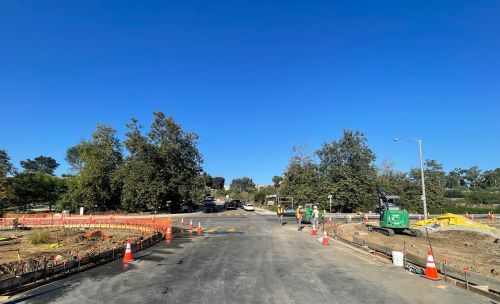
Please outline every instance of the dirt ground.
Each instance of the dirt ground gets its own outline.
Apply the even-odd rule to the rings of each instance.
[[[97,229],[57,228],[48,228],[42,230],[50,233],[50,238],[47,243],[34,245],[29,240],[29,236],[36,230],[20,230],[16,231],[10,230],[4,230],[0,231],[0,238],[14,236],[18,239],[3,241],[0,242],[0,265],[21,260],[38,259],[45,255],[48,257],[60,255],[63,258],[69,258],[76,252],[84,253],[92,249],[99,251],[107,250],[122,243],[126,239],[143,235],[141,231],[125,229],[99,229],[112,237],[104,238],[100,237],[88,238],[82,237],[88,232]]]
[[[429,234],[429,238],[432,245],[435,260],[442,263],[446,257],[449,264],[459,268],[468,268],[471,272],[475,272],[490,277],[500,278],[500,232],[498,223],[494,224],[486,223],[489,225],[498,227],[493,234],[496,236],[465,230],[449,230],[433,232]],[[358,238],[363,238],[368,241],[391,248],[394,250],[401,251],[405,248],[406,252],[412,254],[426,258],[429,248],[429,243],[425,235],[421,237],[414,237],[403,235],[397,235],[390,237],[377,232],[368,232],[363,223],[352,223],[338,226],[338,231],[341,237],[346,239],[352,241],[354,234],[358,234]]]

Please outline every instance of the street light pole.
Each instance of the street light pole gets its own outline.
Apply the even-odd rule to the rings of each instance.
[[[405,137],[403,138],[395,138],[394,141],[398,141],[404,139],[408,139],[413,140],[417,142],[419,146],[420,164],[421,178],[422,190],[422,194],[421,199],[423,202],[424,218],[426,221],[428,217],[427,214],[426,194],[425,189],[425,181],[423,165],[422,146],[422,141],[419,139],[409,137]]]
[[[420,158],[421,180],[422,186],[422,197],[424,212],[424,219],[427,220],[427,208],[426,199],[425,184],[424,171],[423,166],[422,147],[422,142],[419,138],[418,142],[419,146]]]

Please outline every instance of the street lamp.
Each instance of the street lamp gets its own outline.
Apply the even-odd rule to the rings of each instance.
[[[333,195],[328,195],[330,205],[329,208],[330,206],[329,210],[330,208],[330,213],[332,213],[332,201]]]
[[[422,192],[422,196],[421,198],[423,202],[424,214],[424,219],[427,220],[427,207],[426,202],[425,183],[424,172],[423,168],[422,147],[422,142],[420,139],[409,137],[404,137],[402,138],[394,138],[394,141],[398,141],[406,139],[412,140],[418,143],[419,147],[420,157],[420,168],[421,174]]]

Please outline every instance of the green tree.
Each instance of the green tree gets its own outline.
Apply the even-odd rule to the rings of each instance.
[[[275,194],[275,190],[273,186],[267,186],[265,187],[261,187],[260,189],[253,193],[253,200],[254,202],[262,204],[266,202],[266,196],[269,195]]]
[[[45,205],[48,205],[50,211],[53,205],[66,190],[67,188],[66,184],[63,179],[43,172],[37,172],[33,173],[29,172],[23,172],[13,177],[13,183],[16,203],[23,209],[26,210],[30,207]]]
[[[496,168],[495,170],[488,170],[484,172],[483,173],[480,178],[480,186],[484,189],[492,188],[496,188],[500,187],[500,168]]]
[[[214,177],[213,180],[213,188],[217,190],[222,190],[224,189],[225,179],[222,177]]]
[[[335,139],[331,144],[325,143],[322,148],[316,152],[320,159],[319,169],[325,189],[331,194],[336,205],[339,205],[341,210],[370,209],[376,199],[375,190],[376,169],[374,165],[375,155],[367,145],[367,138],[359,131],[344,130],[343,138],[337,141]]]
[[[14,168],[11,162],[10,163],[10,158],[5,150],[0,149],[0,212],[7,206],[9,201],[12,197],[13,191],[8,175],[14,173]]]
[[[445,187],[448,188],[452,189],[456,189],[460,188],[463,183],[462,178],[460,171],[460,169],[455,169],[447,174],[445,177]]]
[[[473,167],[463,170],[463,172],[464,178],[469,188],[475,188],[479,187],[480,181],[481,171],[478,166],[473,166]]]
[[[20,162],[21,165],[25,171],[25,172],[32,173],[40,172],[51,175],[54,175],[54,172],[59,165],[56,161],[56,160],[51,157],[45,156],[39,156],[34,159],[34,160],[29,159]]]
[[[320,176],[318,166],[308,154],[306,147],[295,147],[292,149],[293,155],[284,173],[284,177],[279,187],[280,191],[280,196],[292,196],[297,204],[305,204],[312,203],[317,204],[323,202],[326,198]]]
[[[252,179],[247,177],[242,177],[244,178],[239,178],[231,180],[230,189],[235,192],[250,192],[254,190],[255,190],[255,184]]]
[[[85,144],[84,140],[77,145],[72,147],[71,147],[66,151],[66,155],[65,159],[68,164],[69,164],[70,168],[70,170],[74,173],[79,173],[82,169],[84,165],[80,157],[81,149]]]
[[[446,200],[444,196],[444,180],[445,174],[443,170],[443,166],[435,160],[426,160],[424,163],[424,171],[426,194],[426,200],[428,209],[431,210],[435,208],[441,208],[446,205]],[[415,211],[423,212],[423,207],[421,199],[422,192],[421,183],[421,176],[420,169],[412,169],[410,172],[410,179],[413,186],[407,192],[413,206],[418,209]]]
[[[150,132],[144,136],[141,132],[141,127],[135,118],[127,125],[129,130],[126,134],[125,146],[130,153],[125,161],[125,165],[117,172],[116,180],[121,181],[122,189],[121,205],[127,211],[150,210],[161,210],[176,211],[180,209],[183,204],[191,205],[201,199],[200,195],[206,184],[211,182],[211,177],[201,174],[202,159],[197,147],[197,136],[192,133],[186,133],[171,117],[167,117],[161,112],[155,112]]]
[[[280,185],[283,180],[283,177],[281,176],[273,176],[272,180],[274,188],[278,189]]]
[[[120,201],[120,185],[115,183],[113,178],[123,161],[122,150],[122,146],[120,142],[116,137],[116,132],[112,127],[105,125],[98,125],[96,130],[89,141],[82,141],[76,146],[69,149],[68,154],[76,153],[81,164],[81,169],[74,182],[69,183],[69,193],[64,198],[64,200],[78,198],[79,202],[66,202],[66,204],[71,206],[78,205],[83,206],[90,210],[112,210],[118,208]]]

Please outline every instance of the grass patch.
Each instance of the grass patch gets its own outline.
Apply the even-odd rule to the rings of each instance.
[[[49,243],[51,235],[50,234],[48,231],[40,230],[41,231],[36,231],[31,234],[28,238],[29,242],[34,245],[41,244]]]

